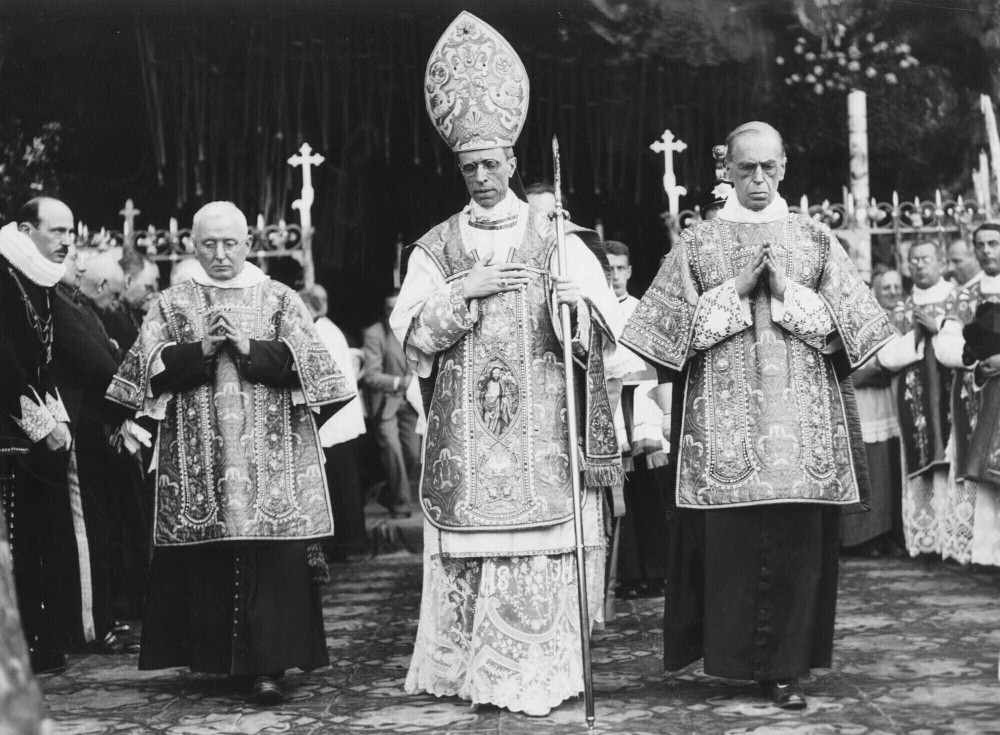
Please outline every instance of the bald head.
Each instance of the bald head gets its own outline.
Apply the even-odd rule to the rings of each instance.
[[[81,272],[79,284],[81,292],[93,302],[99,310],[106,311],[114,307],[120,299],[124,286],[125,278],[124,273],[118,262],[117,254],[107,252],[103,252],[90,257],[87,261],[85,270]]]

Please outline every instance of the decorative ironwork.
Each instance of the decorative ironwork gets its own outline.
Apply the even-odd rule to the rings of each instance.
[[[126,237],[122,231],[102,229],[91,233],[84,224],[78,227],[76,242],[78,248],[85,249],[108,250],[113,248],[132,247],[156,262],[174,262],[194,255],[194,242],[189,228],[178,229],[173,222],[167,229],[158,229],[152,225],[143,230],[139,230]],[[302,228],[296,224],[288,224],[282,220],[276,224],[266,225],[259,221],[250,231],[253,240],[248,258],[260,262],[272,258],[291,257],[302,263],[304,256],[302,245]]]
[[[934,241],[945,247],[954,239],[971,237],[972,230],[989,218],[985,208],[974,199],[966,199],[959,195],[956,199],[944,199],[938,190],[933,200],[903,200],[894,192],[891,202],[878,202],[873,198],[867,206],[857,206],[850,195],[842,202],[832,203],[828,200],[813,205],[803,196],[798,204],[789,206],[790,211],[798,213],[807,212],[811,217],[828,225],[834,233],[867,229],[873,240],[873,249],[890,243],[896,267],[906,274],[905,253],[911,243],[918,239]],[[702,220],[700,207],[680,211],[677,217],[678,231]]]

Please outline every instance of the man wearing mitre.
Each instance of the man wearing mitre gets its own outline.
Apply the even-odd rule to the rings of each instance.
[[[621,319],[599,261],[585,243],[597,235],[567,222],[568,275],[557,275],[555,226],[551,219],[516,196],[509,186],[516,173],[514,146],[527,112],[529,83],[521,60],[503,37],[479,19],[463,11],[441,37],[428,62],[424,96],[432,122],[453,151],[471,200],[466,207],[422,236],[410,249],[407,270],[390,323],[425,388],[428,425],[420,493],[425,528],[423,592],[416,644],[406,684],[407,691],[447,695],[541,717],[583,688],[569,452],[583,452],[583,517],[589,613],[594,622],[602,621],[604,553],[603,510],[597,489],[621,481],[620,458],[605,386],[604,361],[613,351]],[[565,303],[571,311],[582,446],[570,448],[566,420],[566,387],[558,309]]]

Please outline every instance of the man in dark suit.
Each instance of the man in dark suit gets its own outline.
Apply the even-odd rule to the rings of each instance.
[[[379,502],[393,515],[410,515],[417,478],[416,471],[420,461],[421,440],[416,431],[418,414],[405,395],[414,377],[401,346],[386,322],[397,301],[398,290],[394,290],[385,300],[384,318],[366,329],[364,335],[365,372],[363,382],[367,389],[368,414],[376,428],[376,435],[387,480],[385,487],[379,496]]]

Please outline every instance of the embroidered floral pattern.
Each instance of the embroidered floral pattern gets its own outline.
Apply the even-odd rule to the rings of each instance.
[[[552,252],[551,228],[543,232],[530,224],[512,257],[532,274],[526,287],[475,300],[475,310],[468,311],[456,302],[464,275],[477,259],[466,251],[456,216],[424,236],[417,244],[441,270],[450,286],[428,299],[412,322],[405,342],[425,353],[437,355],[438,371],[428,417],[425,470],[421,482],[422,503],[430,522],[443,529],[486,530],[543,527],[568,520],[572,513],[572,481],[566,421],[566,388],[561,359],[562,347],[556,335],[551,314],[548,262]],[[612,476],[620,462],[603,380],[579,386],[586,395],[586,412],[580,416],[589,459],[586,476]],[[599,354],[606,325],[594,313],[587,373],[603,373]]]
[[[891,335],[887,318],[868,291],[848,261],[842,262],[826,230],[794,215],[768,224],[736,224],[716,219],[691,226],[665,261],[649,294],[642,299],[626,329],[622,340],[650,359],[673,368],[689,363],[679,461],[678,504],[684,507],[729,506],[796,500],[843,504],[857,501],[858,494],[843,398],[829,359],[819,352],[829,331],[861,330],[851,337],[850,360],[861,361]],[[789,285],[780,322],[771,317],[771,297],[766,285],[751,292],[749,322],[732,281],[764,241],[772,244]],[[849,322],[842,322],[839,315],[855,310]]]
[[[108,397],[138,410],[156,401],[149,389],[152,367],[165,344],[198,342],[216,313],[223,312],[252,339],[285,341],[292,354],[306,404],[293,405],[291,390],[244,382],[228,352],[220,353],[211,382],[169,397],[159,433],[154,542],[158,545],[187,545],[227,539],[314,538],[332,534],[332,520],[319,443],[309,406],[351,399],[353,392],[321,342],[301,300],[285,286],[270,280],[246,289],[223,289],[188,283],[164,291],[145,319],[140,335],[108,391]]]

